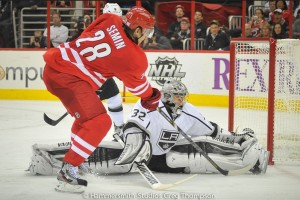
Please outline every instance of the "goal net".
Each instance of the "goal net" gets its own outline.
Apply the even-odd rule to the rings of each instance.
[[[269,164],[280,162],[285,163],[300,163],[300,40],[287,39],[281,40],[259,40],[241,39],[231,41],[230,54],[230,78],[229,101],[229,130],[234,131],[237,129],[249,128],[253,129],[260,143],[270,151],[270,157]]]

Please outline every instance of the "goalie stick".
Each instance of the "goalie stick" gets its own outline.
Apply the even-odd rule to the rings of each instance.
[[[44,114],[44,121],[48,124],[52,126],[55,126],[63,119],[68,115],[68,112],[66,112],[66,113],[61,116],[61,117],[56,120],[54,120],[47,116],[45,112]]]
[[[158,180],[144,162],[140,163],[135,162],[137,166],[138,171],[150,186],[152,189],[157,190],[165,190],[180,184],[189,180],[198,175],[196,174],[195,174],[184,179],[170,184],[164,184],[162,183]],[[124,148],[125,145],[123,141],[118,134],[114,134],[113,136],[119,143]]]
[[[157,110],[173,127],[177,129],[177,130],[192,146],[207,159],[210,163],[212,165],[222,174],[226,176],[239,175],[243,174],[249,171],[254,165],[251,164],[246,166],[246,167],[236,170],[225,170],[223,169],[207,155],[207,153],[202,150],[186,133],[177,126],[175,122],[166,115],[167,114],[163,112],[159,106],[157,109]]]

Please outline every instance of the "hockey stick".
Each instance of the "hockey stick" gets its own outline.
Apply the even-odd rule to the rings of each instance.
[[[163,112],[159,106],[157,109],[157,110],[172,126],[178,130],[178,131],[191,145],[208,160],[210,164],[214,166],[220,173],[226,176],[229,175],[229,176],[236,175],[240,175],[245,173],[249,171],[254,165],[251,164],[246,166],[246,167],[236,170],[225,170],[223,169],[207,155],[207,153],[202,150],[188,135],[177,126],[175,122],[166,115],[167,114]]]
[[[157,190],[165,190],[180,184],[189,180],[198,175],[196,174],[195,174],[184,179],[171,184],[164,184],[162,183],[158,180],[144,162],[140,163],[135,162],[137,166],[138,171],[150,186],[152,189]],[[124,148],[125,145],[123,141],[118,134],[114,134],[113,137],[118,141],[120,145]]]
[[[56,120],[54,120],[49,117],[44,113],[44,121],[48,124],[52,126],[55,126],[63,119],[68,115],[68,112],[66,112],[66,113],[61,116],[61,117]]]

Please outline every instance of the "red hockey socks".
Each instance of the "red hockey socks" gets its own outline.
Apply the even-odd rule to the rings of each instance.
[[[82,162],[92,154],[95,149],[106,135],[110,128],[112,123],[110,117],[106,112],[102,114],[81,124],[77,121],[73,122],[75,123],[72,128],[72,140],[71,138],[72,144],[70,150],[65,154],[64,161],[76,166],[80,165]]]

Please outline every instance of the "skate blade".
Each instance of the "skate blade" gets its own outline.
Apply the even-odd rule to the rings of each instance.
[[[59,181],[59,184],[55,187],[55,191],[61,192],[74,193],[82,193],[84,192],[86,187],[81,185],[73,185],[65,182]]]

